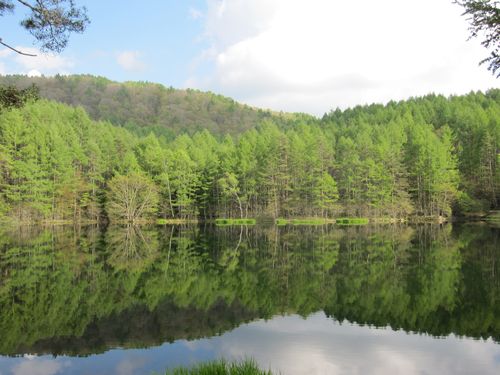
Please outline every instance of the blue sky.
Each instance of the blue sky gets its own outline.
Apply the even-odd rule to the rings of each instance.
[[[270,369],[277,374],[281,373],[289,375],[306,374],[401,374],[409,375],[424,374],[498,374],[500,369],[500,346],[491,339],[481,341],[468,338],[459,338],[453,335],[444,338],[435,338],[428,335],[395,331],[390,328],[376,328],[354,324],[345,321],[341,324],[319,312],[304,318],[297,315],[277,316],[269,320],[258,320],[238,327],[219,336],[189,341],[182,340],[147,349],[113,349],[101,354],[82,357],[25,355],[21,357],[0,357],[0,370],[2,374],[23,375],[53,375],[65,373],[78,374],[113,374],[124,375],[161,373],[165,368],[205,361],[216,358],[239,361],[245,358],[253,358],[262,369]]]
[[[183,85],[190,73],[190,63],[204,47],[200,37],[202,33],[202,23],[192,17],[190,9],[204,8],[204,1],[116,1],[76,0],[77,4],[86,6],[91,23],[83,34],[72,34],[68,47],[60,56],[68,62],[45,67],[41,65],[39,72],[50,75],[58,72],[77,73],[87,73],[104,76],[117,81],[134,80],[151,81],[179,87]],[[30,34],[18,26],[20,18],[26,13],[20,6],[15,14],[3,17],[1,31],[4,40],[14,45],[36,47]],[[9,55],[4,64],[8,68],[7,72],[28,72],[37,68],[26,70],[25,66],[13,63],[14,55]]]
[[[461,15],[462,10],[450,0],[361,0],[353,1],[317,0],[152,0],[140,2],[127,0],[76,0],[77,5],[86,5],[91,23],[84,34],[71,36],[68,48],[58,56],[20,57],[0,47],[0,74],[61,74],[84,73],[104,76],[117,81],[135,80],[156,82],[179,88],[189,87],[219,93],[251,105],[277,110],[306,112],[319,115],[337,107],[345,108],[353,105],[402,99],[429,93],[458,94],[498,87],[498,81],[478,62],[489,53],[480,46],[480,40],[468,41],[467,21]],[[31,36],[18,25],[25,11],[19,7],[15,14],[2,17],[0,36],[4,41],[29,52],[37,52]]]

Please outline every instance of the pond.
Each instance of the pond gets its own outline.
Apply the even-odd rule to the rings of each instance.
[[[500,374],[500,229],[477,223],[447,225],[338,227],[334,225],[314,226],[241,226],[229,227],[195,226],[46,228],[30,227],[6,230],[0,235],[0,375],[40,374],[142,374],[163,373],[167,368],[219,358],[240,360],[251,357],[263,368],[284,374],[416,373],[443,374]]]

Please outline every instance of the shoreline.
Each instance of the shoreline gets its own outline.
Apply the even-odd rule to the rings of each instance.
[[[205,220],[201,219],[165,219],[139,220],[132,222],[122,221],[74,220],[52,220],[30,221],[18,221],[7,218],[0,221],[0,225],[5,226],[23,227],[36,226],[48,227],[51,226],[84,226],[93,225],[98,226],[121,225],[132,225],[136,226],[150,225],[154,226],[177,225],[191,225],[208,224],[218,226],[253,226],[258,225],[295,226],[313,226],[328,225],[349,226],[391,224],[389,225],[402,224],[437,224],[439,225],[452,222],[467,222],[472,221],[494,223],[498,222],[499,218],[495,215],[490,219],[487,215],[477,216],[455,216],[447,218],[441,216],[433,217],[418,217],[416,216],[404,218],[378,217],[339,217],[333,218],[311,217],[291,217],[285,218],[281,217],[277,218],[270,217],[250,218],[217,218]]]

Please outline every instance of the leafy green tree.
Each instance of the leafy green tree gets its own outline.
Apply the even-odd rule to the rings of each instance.
[[[235,200],[238,205],[239,210],[241,219],[244,215],[242,203],[239,192],[238,184],[238,180],[234,174],[230,173],[226,173],[224,177],[220,178],[218,181],[219,187],[221,191],[223,197],[227,196]]]
[[[138,174],[132,174],[127,176],[118,175],[111,179],[108,184],[109,192],[108,198],[107,211],[112,220],[122,220],[130,223],[134,223],[150,217],[157,212],[157,208],[158,198],[156,188],[152,182],[148,178]]]
[[[336,203],[337,203],[339,196],[337,186],[335,181],[331,175],[324,171],[323,174],[317,178],[315,185],[314,192],[314,200],[315,206],[321,211],[321,216],[325,217],[332,214],[338,207]]]

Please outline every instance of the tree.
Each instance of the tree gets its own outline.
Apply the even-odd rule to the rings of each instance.
[[[15,108],[19,108],[23,106],[30,101],[35,101],[39,99],[39,91],[38,87],[33,84],[31,86],[25,89],[19,90],[12,86],[0,86],[0,111],[3,109]]]
[[[492,49],[490,56],[482,60],[479,64],[488,63],[488,68],[497,78],[500,77],[500,7],[499,9],[500,2],[496,0],[456,0],[453,2],[465,8],[464,16],[467,16],[470,23],[469,29],[471,33],[470,38],[474,38],[484,34],[484,39],[481,43],[486,49]]]
[[[22,0],[16,0],[15,2],[29,9],[30,12],[26,18],[21,21],[21,26],[28,30],[31,34],[41,46],[42,51],[61,52],[67,45],[70,33],[74,32],[81,33],[84,31],[89,22],[85,7],[80,8],[76,7],[73,0],[38,0],[34,1]],[[13,0],[0,0],[0,17],[8,12],[12,12],[15,8],[15,4]],[[0,38],[0,43],[10,49],[20,54],[30,55],[14,48]]]
[[[317,177],[315,182],[315,186],[313,190],[314,196],[314,203],[316,207],[320,209],[321,216],[325,217],[332,213],[333,210],[337,208],[336,202],[338,201],[339,196],[337,186],[335,181],[331,175],[324,171],[322,175]]]
[[[156,188],[152,182],[146,177],[136,174],[132,174],[127,176],[116,175],[109,183],[109,203],[107,209],[112,219],[124,220],[129,223],[133,223],[139,221],[148,217],[155,213],[157,209],[158,197]]]
[[[41,51],[61,52],[67,45],[70,33],[75,32],[79,33],[83,32],[90,21],[87,16],[85,7],[80,8],[76,7],[73,0],[37,0],[32,2],[25,0],[17,0],[15,1],[31,11],[26,18],[21,21],[21,26],[28,30],[41,45]],[[19,90],[13,87],[6,87],[0,86],[0,109],[5,108],[19,107],[24,105],[29,99],[38,99],[38,89],[33,86],[29,89]],[[0,17],[15,10],[15,6],[13,0],[0,0]],[[29,56],[36,56],[36,55],[23,52],[13,47],[8,43],[4,42],[0,35],[0,44],[19,54]]]
[[[234,197],[238,205],[240,213],[240,217],[243,218],[243,212],[242,203],[239,194],[238,179],[233,173],[227,172],[224,176],[218,180],[219,187],[221,191],[222,196],[229,197]]]

